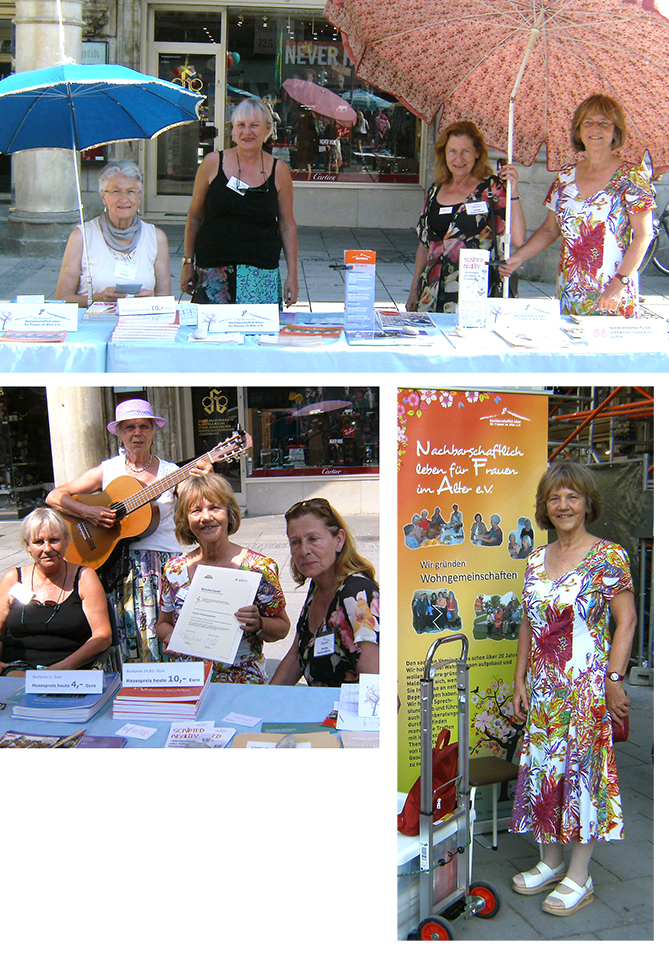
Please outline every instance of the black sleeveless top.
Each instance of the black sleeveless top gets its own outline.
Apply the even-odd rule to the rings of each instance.
[[[198,267],[207,268],[244,264],[268,270],[278,268],[282,246],[278,223],[279,211],[278,193],[275,181],[276,159],[264,155],[263,161],[272,161],[272,168],[263,187],[250,188],[242,195],[228,187],[228,179],[223,169],[223,152],[219,152],[219,170],[209,187],[205,202],[205,215],[196,239],[195,258]]]
[[[60,661],[73,653],[92,636],[91,628],[84,613],[78,587],[82,566],[76,571],[72,593],[57,607],[40,605],[33,601],[25,605],[14,598],[6,622],[2,656],[4,662],[22,660],[34,665],[50,665]],[[20,566],[18,570],[18,581],[22,582]]]

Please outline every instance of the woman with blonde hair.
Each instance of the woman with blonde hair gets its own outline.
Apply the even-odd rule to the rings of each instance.
[[[310,580],[306,600],[298,621],[294,642],[271,680],[273,684],[294,685],[303,676],[309,685],[334,686],[357,681],[360,673],[379,673],[379,592],[373,565],[358,552],[350,529],[340,514],[326,499],[314,498],[294,504],[285,514],[291,557],[291,571],[299,586]]]
[[[241,683],[267,683],[263,643],[283,639],[291,627],[285,608],[285,599],[280,585],[278,566],[273,559],[231,541],[229,537],[239,530],[242,514],[230,484],[217,474],[190,477],[181,484],[175,519],[176,537],[183,546],[197,543],[195,548],[171,560],[165,565],[161,589],[160,610],[157,632],[165,653],[171,661],[190,661],[195,658],[169,652],[169,643],[198,565],[259,571],[262,577],[253,604],[239,608],[235,614],[243,630],[243,635],[233,666],[215,662],[212,679],[216,682]]]
[[[459,253],[466,248],[494,250],[495,238],[506,234],[506,191],[509,184],[512,192],[510,238],[515,246],[524,243],[525,222],[518,192],[518,172],[514,165],[505,165],[494,176],[483,136],[472,121],[459,121],[447,126],[435,144],[434,182],[428,190],[423,211],[417,226],[419,240],[412,283],[406,305],[408,311],[453,312],[457,309],[459,276]]]

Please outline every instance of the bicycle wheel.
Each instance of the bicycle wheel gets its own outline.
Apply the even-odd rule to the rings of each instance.
[[[665,275],[669,275],[669,227],[667,222],[669,219],[669,215],[664,214],[660,220],[660,226],[658,235],[655,243],[656,245],[652,259],[653,263],[658,270]]]

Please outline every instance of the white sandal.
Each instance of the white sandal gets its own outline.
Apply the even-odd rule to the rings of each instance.
[[[561,884],[569,888],[571,892],[567,894],[558,893],[557,888],[549,894],[542,904],[542,910],[550,914],[558,916],[570,916],[594,900],[594,889],[591,877],[589,875],[583,887],[568,877],[564,877]],[[562,907],[546,903],[549,898],[554,898],[562,902]]]
[[[557,868],[553,869],[544,862],[540,861],[533,870],[539,870],[538,874],[527,871],[519,874],[523,881],[523,884],[517,884],[515,878],[512,881],[512,887],[515,892],[525,895],[530,895],[542,892],[554,888],[556,884],[562,881],[566,868],[565,862],[561,862]]]

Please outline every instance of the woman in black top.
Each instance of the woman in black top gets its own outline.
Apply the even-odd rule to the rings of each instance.
[[[96,572],[91,568],[73,565],[64,559],[69,539],[69,531],[63,519],[50,508],[37,508],[25,518],[21,531],[22,541],[32,560],[32,565],[8,569],[0,580],[0,675],[20,673],[31,666],[68,670],[88,667],[110,646],[111,631],[105,594]]]
[[[272,133],[272,116],[265,103],[255,97],[241,102],[232,113],[232,135],[236,147],[206,155],[198,170],[186,223],[181,290],[192,295],[193,302],[222,304],[245,303],[282,303],[287,307],[295,303],[298,297],[297,228],[293,213],[293,190],[290,172],[286,164],[263,151],[263,145]],[[286,258],[288,273],[282,292],[279,271],[279,260],[282,248]]]
[[[361,673],[379,674],[379,592],[373,565],[359,554],[350,531],[343,518],[326,499],[314,498],[294,504],[285,515],[291,556],[291,571],[299,586],[310,580],[306,600],[298,621],[294,642],[271,680],[271,684],[294,685],[303,676],[309,685],[339,687],[342,683],[357,682]]]

